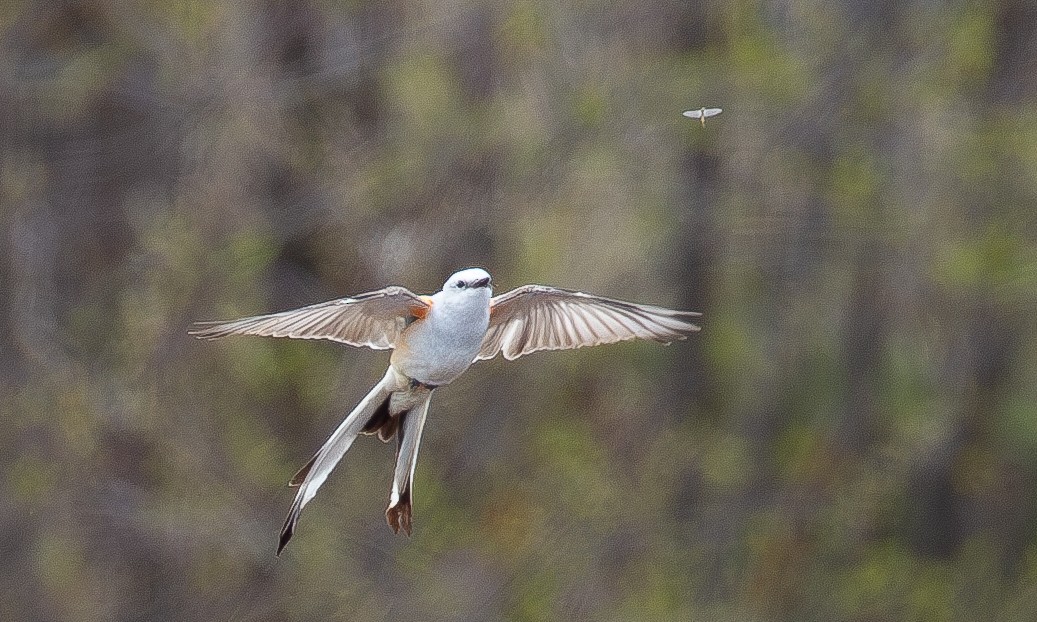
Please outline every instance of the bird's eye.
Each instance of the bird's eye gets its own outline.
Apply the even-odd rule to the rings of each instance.
[[[466,284],[464,281],[459,280],[455,284],[457,288],[461,289],[465,288]]]

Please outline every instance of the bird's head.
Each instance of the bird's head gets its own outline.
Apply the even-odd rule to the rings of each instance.
[[[480,268],[468,268],[457,272],[450,276],[443,285],[443,291],[455,294],[477,292],[488,297],[492,294],[492,280],[488,272]]]

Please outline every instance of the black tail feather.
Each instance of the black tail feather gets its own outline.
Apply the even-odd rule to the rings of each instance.
[[[382,402],[361,430],[361,433],[369,435],[377,433],[378,437],[383,441],[389,441],[397,430],[399,425],[398,418],[391,415],[389,410],[391,395]]]
[[[301,512],[301,505],[297,502],[293,504],[280,533],[279,543],[276,554],[278,557],[292,537]]]
[[[316,462],[319,452],[317,452],[310,458],[308,462],[301,467],[291,479],[288,484],[289,487],[298,487],[304,482],[306,477]]]
[[[412,513],[411,490],[409,481],[401,494],[397,504],[387,508],[385,514],[388,525],[396,535],[402,529],[408,537],[412,535]]]

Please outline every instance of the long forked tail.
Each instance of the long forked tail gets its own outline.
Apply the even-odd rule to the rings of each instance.
[[[385,514],[390,528],[397,534],[402,528],[409,537],[412,531],[412,483],[423,427],[427,416],[432,392],[428,391],[418,405],[401,415],[402,420],[399,424],[397,458],[389,504]]]
[[[317,491],[371,418],[385,403],[392,393],[392,375],[391,370],[381,380],[341,423],[315,455],[299,471],[288,484],[292,486],[299,486],[298,491],[281,531],[277,552],[278,556],[292,537],[302,509],[313,498]]]

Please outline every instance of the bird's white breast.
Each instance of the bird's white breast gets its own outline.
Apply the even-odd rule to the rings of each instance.
[[[424,383],[437,386],[449,383],[462,373],[471,365],[479,351],[489,323],[489,293],[488,289],[451,294],[441,292],[434,295],[431,309],[426,317],[411,324],[402,334],[390,361],[398,371],[409,377]]]

